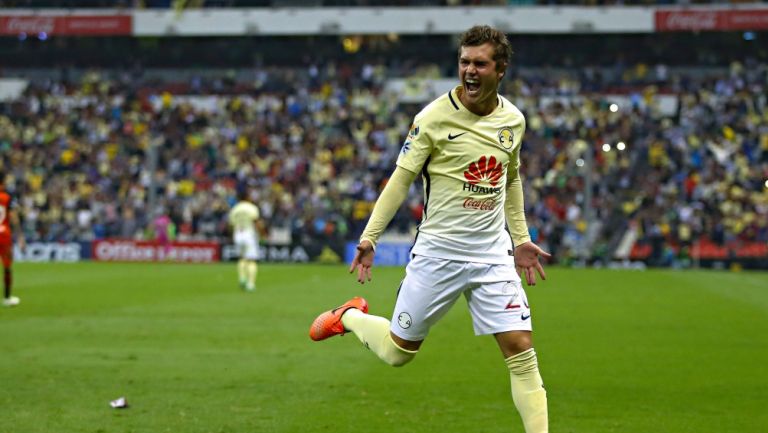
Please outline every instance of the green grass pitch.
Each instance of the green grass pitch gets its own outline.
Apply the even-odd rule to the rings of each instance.
[[[13,268],[20,307],[0,310],[0,433],[68,432],[105,433],[345,432],[494,433],[524,431],[510,397],[508,373],[492,337],[475,337],[463,298],[434,329],[414,362],[398,370],[382,364],[351,335],[315,343],[306,336],[313,317],[357,294],[368,298],[372,313],[389,317],[403,268],[375,268],[373,284],[359,286],[342,266],[261,265],[257,293],[241,293],[236,284],[235,265],[109,264],[18,264]],[[552,433],[767,432],[768,423],[768,273],[578,270],[552,268],[547,281],[527,290],[533,309],[535,343],[548,396]],[[123,410],[110,409],[109,401],[125,395],[131,407]]]

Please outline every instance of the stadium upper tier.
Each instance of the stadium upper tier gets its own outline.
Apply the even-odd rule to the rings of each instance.
[[[333,61],[357,66],[366,63],[385,64],[391,76],[410,76],[413,68],[425,63],[435,64],[443,76],[453,76],[456,66],[455,39],[448,35],[342,37],[334,35],[283,37],[206,37],[202,38],[50,37],[40,41],[39,35],[0,38],[0,56],[4,75],[13,75],[11,70],[34,68],[53,71],[94,67],[119,70],[168,68],[209,70],[231,68],[239,70],[269,66],[290,67]],[[558,68],[576,70],[583,68],[611,69],[639,63],[651,65],[662,63],[672,67],[727,67],[732,60],[751,58],[768,62],[768,53],[763,43],[768,33],[721,32],[717,33],[675,33],[616,35],[542,35],[510,34],[513,51],[512,68]]]
[[[166,38],[189,37],[252,37],[338,35],[358,36],[363,35],[397,36],[410,35],[457,35],[473,24],[488,24],[511,34],[649,34],[663,32],[696,32],[759,31],[768,29],[768,8],[764,3],[683,5],[666,4],[620,5],[595,5],[552,3],[522,6],[483,3],[478,6],[472,5],[406,7],[377,7],[315,6],[303,1],[276,3],[268,7],[194,7],[193,0],[173,2],[180,7],[43,8],[43,2],[29,2],[30,8],[0,8],[0,36],[33,37],[41,35],[45,38],[81,36],[104,37],[157,37]]]
[[[723,5],[745,3],[740,1],[716,0],[555,0],[183,0],[179,1],[169,0],[1,0],[0,7],[29,8],[144,8],[242,8],[265,7],[404,7],[447,6],[519,6],[542,5],[580,5],[589,6],[612,5],[662,5],[719,4]]]

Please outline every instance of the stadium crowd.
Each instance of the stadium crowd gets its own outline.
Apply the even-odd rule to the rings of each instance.
[[[176,91],[197,96],[195,100],[171,93],[128,73],[111,80],[96,71],[76,83],[44,81],[31,84],[19,99],[0,104],[1,168],[9,173],[8,189],[18,197],[28,241],[88,240],[108,237],[153,238],[153,218],[166,214],[175,224],[179,239],[223,239],[227,234],[225,215],[240,189],[248,188],[272,233],[289,233],[292,242],[353,240],[360,234],[377,195],[389,176],[412,118],[422,104],[401,104],[397,95],[384,90],[388,70],[383,65],[367,64],[352,68],[331,63],[299,69],[262,70],[245,91],[234,80],[194,78]],[[578,256],[586,244],[594,257],[613,253],[628,229],[635,230],[639,241],[685,246],[704,233],[719,243],[742,240],[768,242],[768,106],[768,66],[734,62],[726,73],[690,76],[660,66],[652,68],[640,64],[622,71],[618,82],[589,69],[577,74],[527,74],[511,70],[502,90],[524,111],[528,122],[522,154],[529,224],[534,239],[562,260]],[[412,234],[422,214],[422,190],[417,184],[393,223],[393,233]],[[584,212],[585,176],[592,176],[592,225]],[[658,103],[661,94],[677,97],[677,109],[667,114]],[[627,102],[612,111],[609,94],[621,93]],[[434,76],[435,68],[420,68],[422,76]]]

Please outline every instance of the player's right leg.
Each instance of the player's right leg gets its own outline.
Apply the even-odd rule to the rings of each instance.
[[[357,310],[364,314],[368,313],[368,303],[363,297],[354,297],[342,305],[319,315],[313,322],[310,327],[309,334],[311,339],[315,341],[321,341],[336,335],[344,335],[349,329],[345,328],[341,318],[348,312],[352,310]]]
[[[246,246],[242,239],[242,235],[240,232],[236,231],[233,236],[233,242],[238,253],[238,260],[237,267],[238,279],[239,287],[244,290],[246,289],[247,275],[247,262],[245,258]]]
[[[353,332],[363,344],[383,361],[389,365],[396,367],[404,366],[415,357],[423,340],[405,340],[390,332],[390,321],[382,317],[366,314],[359,310],[353,309],[345,313],[342,317],[342,322],[345,328]]]
[[[406,275],[400,287],[394,312],[391,320],[367,314],[367,309],[336,309],[338,316],[338,335],[351,330],[362,343],[382,360],[391,366],[402,366],[414,358],[422,342],[426,337],[431,326],[439,320],[450,308],[461,294],[464,288],[462,275],[465,265],[461,262],[417,256],[406,267]]]
[[[310,328],[310,338],[316,341],[320,341],[336,335],[343,335],[347,332],[353,332],[364,345],[378,356],[383,361],[392,366],[403,366],[414,357],[421,342],[411,342],[416,344],[415,350],[408,350],[395,343],[389,329],[391,324],[387,319],[377,316],[367,314],[368,310],[368,305],[364,298],[356,297],[336,308],[323,313],[316,318]],[[398,340],[397,336],[393,337]]]
[[[247,263],[245,259],[239,258],[237,266],[238,280],[238,284],[240,288],[244,290],[246,288],[246,284],[247,278],[246,279],[247,267]]]

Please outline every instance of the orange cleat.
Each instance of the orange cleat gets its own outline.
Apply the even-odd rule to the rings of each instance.
[[[313,322],[310,328],[309,335],[312,340],[316,341],[320,341],[336,335],[344,335],[347,331],[344,327],[341,320],[342,316],[348,309],[353,308],[358,309],[364,313],[368,313],[368,303],[363,297],[355,297],[342,305],[334,309],[325,312],[319,315]]]

